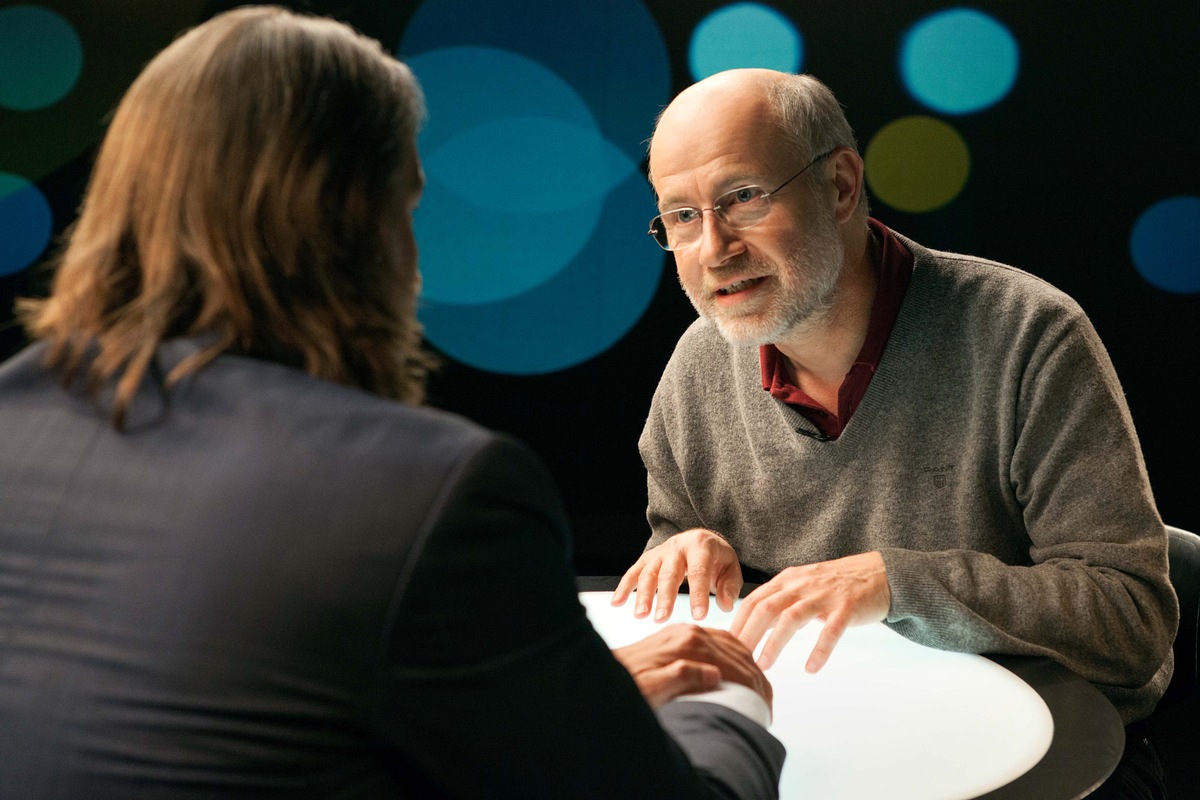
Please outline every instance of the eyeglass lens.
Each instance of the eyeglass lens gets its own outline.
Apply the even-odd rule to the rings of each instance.
[[[648,232],[663,249],[670,251],[689,245],[699,238],[703,224],[703,210],[710,210],[728,227],[734,230],[742,230],[752,227],[762,221],[770,210],[771,197],[814,165],[832,154],[837,147],[817,156],[798,172],[778,187],[770,192],[757,185],[736,188],[719,196],[710,209],[684,208],[666,212],[652,219]]]
[[[766,216],[770,206],[769,197],[764,188],[757,186],[738,187],[718,197],[710,210],[728,227],[736,230],[748,228],[758,223]],[[652,231],[657,242],[668,249],[677,249],[694,241],[700,234],[702,226],[702,211],[697,209],[688,208],[664,213],[652,221]]]

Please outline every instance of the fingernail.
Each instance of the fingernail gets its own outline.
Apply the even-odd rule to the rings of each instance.
[[[704,616],[704,612],[702,608],[697,606],[691,608],[693,620],[701,620]]]

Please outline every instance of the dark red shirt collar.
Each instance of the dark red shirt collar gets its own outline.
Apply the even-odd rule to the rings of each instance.
[[[880,242],[879,259],[876,265],[877,285],[864,344],[839,388],[838,410],[834,414],[823,408],[792,383],[787,367],[786,357],[771,343],[760,347],[760,363],[763,389],[770,392],[773,397],[791,406],[815,424],[822,434],[831,438],[839,437],[865,394],[886,346],[910,281],[914,260],[912,255],[887,226],[871,218],[867,223]]]

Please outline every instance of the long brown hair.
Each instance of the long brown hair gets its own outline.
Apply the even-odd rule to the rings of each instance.
[[[204,334],[209,344],[166,376],[167,387],[227,351],[293,364],[316,376],[412,403],[421,402],[426,368],[415,312],[417,277],[414,249],[397,256],[396,235],[412,236],[404,202],[419,179],[414,142],[425,108],[411,72],[375,42],[332,20],[299,15],[278,7],[251,7],[223,13],[178,38],[149,63],[120,102],[98,155],[79,217],[67,237],[48,299],[20,301],[18,311],[31,337],[49,341],[47,364],[70,383],[81,373],[90,392],[115,379],[114,424],[119,428],[162,340]]]

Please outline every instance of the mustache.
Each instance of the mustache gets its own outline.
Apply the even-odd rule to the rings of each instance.
[[[772,263],[764,259],[752,257],[747,257],[721,267],[709,269],[705,273],[705,280],[706,284],[722,285],[736,278],[759,277],[764,277],[776,274],[778,270]]]

